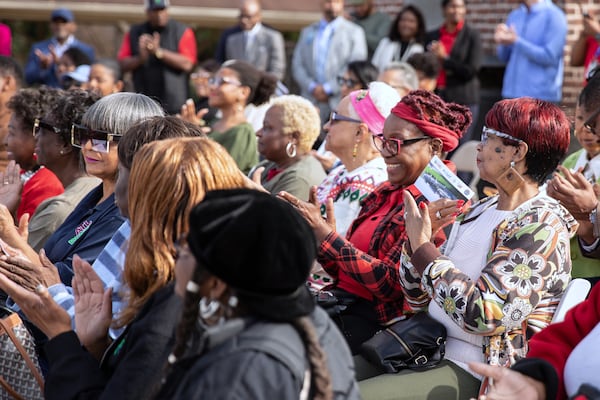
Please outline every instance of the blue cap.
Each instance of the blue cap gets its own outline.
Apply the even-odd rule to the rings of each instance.
[[[68,9],[64,8],[59,8],[54,10],[53,9],[51,16],[51,21],[53,21],[56,19],[62,19],[66,21],[67,22],[71,22],[75,21],[73,13]]]

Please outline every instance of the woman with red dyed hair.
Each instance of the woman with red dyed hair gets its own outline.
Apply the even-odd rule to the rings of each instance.
[[[431,399],[452,399],[476,397],[481,385],[480,376],[469,371],[467,363],[477,361],[493,365],[508,366],[526,355],[528,338],[550,324],[557,305],[570,278],[571,266],[569,239],[575,232],[578,224],[567,210],[539,188],[568,150],[570,133],[569,120],[558,107],[549,102],[528,98],[501,100],[487,113],[481,141],[477,149],[477,162],[482,178],[494,184],[498,190],[498,195],[484,199],[457,217],[442,253],[431,242],[431,220],[426,203],[418,205],[409,193],[404,193],[406,231],[413,256],[402,258],[401,281],[421,283],[405,291],[406,304],[414,310],[428,308],[429,315],[446,326],[447,332],[446,355],[439,365],[425,372],[404,371],[394,375],[383,375],[361,382],[361,392],[364,398]],[[388,396],[398,388],[403,388],[401,395]]]
[[[341,307],[332,307],[330,311],[335,322],[342,331],[354,355],[358,353],[361,344],[383,328],[403,317],[405,309],[404,297],[399,276],[400,258],[405,240],[403,193],[409,191],[418,197],[423,197],[413,184],[434,155],[440,157],[457,146],[459,139],[471,122],[471,115],[466,107],[444,101],[434,94],[421,90],[410,92],[392,109],[383,126],[383,133],[374,132],[373,140],[376,148],[380,151],[386,165],[388,180],[380,185],[364,199],[360,212],[350,227],[345,238],[336,232],[333,208],[328,206],[328,219],[322,219],[316,199],[312,204],[303,202],[284,191],[279,195],[289,201],[310,222],[319,244],[317,260],[334,280],[333,284],[324,288],[321,297],[334,294]],[[439,211],[445,218],[436,221],[437,228],[452,220],[457,209],[457,201],[443,200],[437,202],[431,209],[434,213]],[[437,244],[444,240],[440,237]]]

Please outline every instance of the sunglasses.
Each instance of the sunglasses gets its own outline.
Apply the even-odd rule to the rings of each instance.
[[[598,132],[596,130],[596,124],[592,125],[591,124],[600,114],[600,108],[594,112],[583,124],[583,127],[590,132],[595,135],[598,135]]]
[[[56,134],[60,134],[64,131],[63,130],[47,123],[37,118],[34,120],[33,129],[33,136],[36,137],[40,134],[41,130],[43,129],[47,131],[51,131],[55,133]]]
[[[123,136],[119,134],[114,134],[98,130],[93,130],[81,125],[73,124],[71,131],[71,145],[78,148],[83,148],[88,141],[91,141],[92,146],[92,150],[105,153],[109,152],[111,142],[118,143]]]
[[[338,114],[335,110],[330,113],[329,121],[331,125],[332,124],[338,121],[352,122],[357,123],[362,123],[362,121],[357,119]]]
[[[213,77],[208,79],[208,83],[211,85],[215,86],[219,86],[219,87],[225,84],[229,84],[237,86],[242,86],[242,84],[238,81],[234,79],[226,77]]]
[[[393,138],[387,139],[381,134],[373,135],[372,138],[375,148],[381,153],[385,152],[391,156],[396,156],[400,150],[402,146],[405,146],[416,143],[416,142],[427,139],[431,139],[431,136],[423,136],[415,138],[407,139],[401,139]]]
[[[488,136],[491,135],[504,139],[506,139],[519,143],[523,142],[524,141],[520,139],[512,136],[508,134],[498,131],[494,129],[490,128],[484,126],[482,130],[481,140],[480,140],[482,145],[486,144],[488,140]]]
[[[337,81],[338,85],[342,86],[344,85],[347,87],[353,87],[360,84],[361,82],[349,78],[345,78],[342,76],[337,76]]]

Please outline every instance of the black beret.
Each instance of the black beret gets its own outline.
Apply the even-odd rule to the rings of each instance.
[[[306,286],[306,281],[316,255],[316,243],[312,229],[300,214],[286,202],[269,194],[250,189],[215,190],[207,193],[204,200],[193,209],[190,216],[190,230],[188,236],[188,244],[198,263],[233,288],[245,307],[258,314],[274,320],[289,320],[309,314],[314,308],[314,302]]]

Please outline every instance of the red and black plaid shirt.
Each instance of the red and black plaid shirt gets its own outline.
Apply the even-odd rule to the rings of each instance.
[[[404,208],[401,192],[398,197],[400,200],[378,224],[369,243],[368,253],[363,252],[354,247],[350,242],[334,232],[328,235],[325,240],[321,243],[318,254],[318,260],[324,268],[332,277],[336,278],[341,270],[348,276],[367,289],[373,296],[373,301],[378,320],[381,324],[385,324],[404,314],[404,299],[399,277],[400,259],[402,252],[402,247],[407,238],[403,216]],[[387,203],[389,197],[396,191],[409,190],[418,202],[425,200],[416,187],[411,186],[406,189],[400,189],[385,181],[363,201],[361,210],[348,232],[349,238],[357,227]]]

